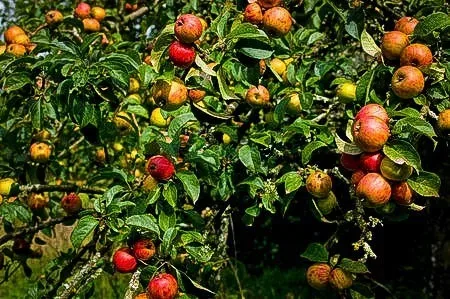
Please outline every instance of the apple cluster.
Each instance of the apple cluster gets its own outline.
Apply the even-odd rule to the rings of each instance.
[[[186,68],[190,67],[195,60],[196,55],[196,51],[193,43],[200,39],[203,33],[203,26],[202,22],[200,18],[194,15],[190,14],[184,14],[179,16],[175,22],[174,31],[176,39],[170,45],[168,49],[169,58],[175,66],[182,68]]]
[[[263,29],[269,34],[277,37],[281,37],[286,35],[290,30],[292,26],[292,18],[290,12],[286,9],[282,7],[283,1],[281,0],[257,0],[259,1],[249,3],[246,7],[244,11],[244,21],[245,21],[258,26],[262,25]]]
[[[337,205],[337,200],[335,195],[332,189],[332,181],[330,176],[326,173],[320,170],[315,170],[307,177],[306,184],[306,188],[309,193],[316,199],[316,204],[318,208],[323,215],[329,215]]]
[[[11,54],[17,57],[21,57],[28,53],[29,54],[36,46],[36,44],[31,43],[30,39],[24,30],[20,27],[16,25],[11,25],[4,33],[4,39],[7,45],[0,45],[0,54],[7,53]]]
[[[383,154],[382,149],[384,145],[388,140],[390,134],[389,125],[389,117],[386,111],[381,105],[375,104],[368,104],[360,109],[355,118],[352,128],[352,134],[354,142],[364,153],[353,155],[343,153],[340,159],[341,165],[346,169],[352,172],[351,182],[356,188],[356,195],[365,199],[368,207],[378,207],[384,205],[392,198],[397,204],[404,205],[411,205],[413,194],[411,189],[406,181],[412,173],[412,167],[406,164],[399,164]]]
[[[334,289],[340,291],[351,287],[353,283],[353,278],[352,274],[338,267],[332,269],[332,267],[326,263],[317,263],[312,265],[307,269],[306,276],[307,281],[310,286],[315,289],[321,291],[326,289],[330,286]]]
[[[425,79],[422,71],[429,67],[433,61],[433,55],[428,46],[420,43],[414,43],[410,44],[409,36],[414,32],[415,26],[420,22],[412,17],[402,17],[395,23],[394,31],[386,32],[382,38],[381,49],[383,56],[388,61],[396,63],[398,62],[400,67],[394,72],[391,82],[391,88],[395,95],[402,99],[410,99],[415,97],[422,93],[425,85]]]
[[[76,7],[74,12],[74,16],[82,20],[83,26],[85,32],[99,32],[101,28],[100,24],[106,16],[105,10],[101,7],[96,6],[91,8],[89,4],[85,2],[81,2]]]
[[[136,241],[131,248],[127,247],[122,247],[115,252],[113,256],[113,263],[116,270],[121,273],[133,273],[138,267],[139,261],[146,262],[150,260],[156,253],[156,248],[152,240],[143,238]],[[164,299],[174,299],[178,292],[178,284],[176,279],[171,274],[165,273],[160,273],[149,281],[147,288],[147,292],[139,295],[143,298]]]

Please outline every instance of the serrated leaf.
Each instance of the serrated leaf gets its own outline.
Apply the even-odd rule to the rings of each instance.
[[[361,76],[361,77],[357,84],[356,93],[356,97],[358,102],[363,103],[365,103],[369,101],[369,97],[372,84],[375,75],[375,71],[373,70],[369,70]]]
[[[322,244],[318,243],[310,243],[307,248],[300,256],[304,258],[314,262],[328,262],[329,256],[329,254],[327,250]]]
[[[164,54],[166,50],[169,46],[173,40],[174,27],[173,24],[168,24],[161,32],[157,38],[156,39],[153,48],[151,52],[151,62],[156,72],[159,72],[161,64],[161,60],[164,58]]]
[[[215,76],[217,75],[215,71],[206,64],[200,56],[201,55],[196,55],[195,60],[195,64],[205,73],[211,76]]]
[[[193,113],[189,112],[188,113],[184,113],[177,116],[171,121],[168,130],[169,137],[170,137],[175,140],[179,138],[180,133],[182,129],[188,122],[195,121],[197,120],[194,115]]]
[[[164,186],[163,193],[162,191],[163,196],[166,200],[172,207],[176,207],[177,203],[177,189],[175,185],[171,181]]]
[[[183,172],[178,172],[176,173],[176,177],[181,181],[185,190],[188,195],[193,201],[194,205],[195,204],[199,197],[200,193],[200,184],[197,177],[193,172],[189,171],[181,171]]]
[[[252,172],[258,172],[260,169],[261,163],[261,159],[259,151],[255,150],[248,145],[244,145],[244,146],[240,148],[238,153],[240,161],[244,164],[244,166]]]
[[[406,117],[397,121],[392,131],[393,134],[399,134],[408,131],[419,133],[428,137],[435,142],[432,137],[436,137],[436,134],[432,125],[426,121],[422,119],[413,117]]]
[[[235,50],[249,57],[257,59],[263,59],[270,58],[274,52],[274,51],[271,46],[267,43],[257,40],[246,39],[242,39],[237,42],[235,46]]]
[[[352,260],[347,258],[343,258],[338,265],[341,268],[349,272],[354,273],[362,274],[363,273],[369,273],[369,272],[365,264],[361,262]]]
[[[222,68],[220,68],[217,73],[218,84],[219,86],[219,90],[223,99],[226,100],[240,99],[229,89],[229,88],[226,82],[224,72]]]
[[[356,155],[362,153],[362,150],[354,144],[353,143],[349,143],[340,138],[339,135],[335,134],[335,142],[338,149],[341,153],[351,154],[352,155]]]
[[[155,232],[158,236],[160,233],[159,228],[154,217],[150,215],[145,214],[143,215],[134,215],[127,218],[126,217],[125,223],[129,226],[131,226],[139,228],[143,230]]]
[[[255,26],[249,23],[245,22],[234,27],[230,33],[225,37],[228,39],[261,39],[268,40],[267,34],[264,31],[260,30]]]
[[[99,220],[97,220],[94,216],[90,215],[86,215],[88,216],[83,216],[78,222],[71,234],[71,241],[74,248],[79,248],[82,243],[91,233],[99,224]]]
[[[204,263],[209,261],[215,252],[206,246],[191,246],[187,245],[189,246],[185,246],[186,251],[196,260],[199,262]]]
[[[289,172],[284,174],[281,178],[277,180],[277,183],[282,182],[284,182],[284,185],[286,194],[288,194],[299,189],[303,184],[303,180],[301,175],[296,172]]]
[[[327,146],[324,142],[316,140],[310,143],[305,146],[301,153],[302,157],[302,164],[305,165],[310,161],[312,154],[314,151],[322,147],[326,147]]]
[[[376,43],[371,35],[364,29],[361,34],[361,45],[363,49],[364,52],[373,57],[377,57],[381,54],[381,50]]]
[[[417,193],[422,196],[429,197],[439,197],[439,190],[441,185],[441,181],[438,175],[430,172],[420,171],[418,175],[414,175],[410,177],[407,181],[408,185]]]
[[[383,147],[383,151],[385,155],[398,164],[402,164],[406,163],[407,165],[412,166],[418,173],[421,169],[421,161],[420,156],[415,148],[411,144],[406,141],[402,140],[395,140],[387,144]]]
[[[432,33],[433,31],[440,30],[444,29],[450,26],[450,17],[446,14],[442,12],[438,12],[432,14],[428,16],[424,19],[419,22],[416,26],[413,34],[416,36],[423,37],[428,35]]]

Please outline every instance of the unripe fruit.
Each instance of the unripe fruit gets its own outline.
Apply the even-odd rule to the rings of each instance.
[[[183,82],[178,78],[174,78],[170,83],[164,80],[158,80],[154,85],[152,89],[152,95],[154,99],[157,103],[164,102],[165,104],[164,108],[167,110],[175,110],[181,106],[187,101],[188,97],[188,91],[186,87]]]
[[[298,93],[294,93],[289,96],[289,100],[290,99],[286,107],[286,110],[290,115],[297,116],[301,113],[302,109],[302,108],[299,95]]]
[[[323,263],[318,263],[311,265],[307,270],[306,274],[306,278],[309,285],[313,288],[317,290],[323,290],[328,286],[329,280],[329,275],[331,271],[331,267],[327,264]]]
[[[251,86],[247,91],[245,98],[246,102],[252,106],[258,108],[258,107],[262,107],[268,105],[270,100],[270,94],[268,90],[264,86],[260,85],[259,84],[257,88],[256,86]]]
[[[173,164],[170,160],[163,156],[159,155],[152,157],[148,159],[146,166],[146,169],[149,174],[153,177],[158,180],[168,180],[174,175],[175,171],[174,165]]]
[[[87,32],[96,32],[100,31],[100,24],[96,19],[92,18],[86,18],[82,20],[84,29]]]
[[[57,10],[50,10],[52,11],[48,11],[45,16],[45,21],[49,26],[53,26],[61,23],[64,19],[64,18],[61,12]]]
[[[30,42],[30,41],[29,37],[25,34],[19,34],[14,37],[12,43],[10,44],[17,44],[25,46],[29,44]]]
[[[352,131],[353,138],[356,145],[362,150],[366,152],[375,152],[381,150],[384,145],[387,141],[389,137],[390,133],[389,128],[385,122],[380,119],[376,117],[368,117],[363,119],[359,119],[353,124]]]
[[[222,142],[227,145],[228,144],[230,144],[232,140],[231,138],[232,137],[227,134],[225,132],[222,136]]]
[[[356,186],[360,181],[366,174],[366,172],[361,169],[358,169],[352,174],[351,179],[351,183]]]
[[[117,142],[115,142],[112,147],[113,147],[113,149],[115,152],[119,152],[123,150],[124,148],[124,147],[121,143]]]
[[[341,290],[346,289],[351,287],[353,283],[353,279],[350,273],[340,268],[336,268],[331,271],[329,281],[331,286],[336,289]]]
[[[340,160],[341,165],[346,169],[350,171],[354,171],[360,168],[360,156],[358,155],[349,155],[351,154],[342,153]]]
[[[316,202],[316,204],[318,208],[323,215],[327,215],[330,214],[337,205],[337,200],[335,195],[334,192],[330,191],[327,197],[322,199],[318,199]]]
[[[368,117],[376,117],[380,119],[387,124],[389,123],[389,117],[386,111],[381,105],[377,104],[368,104],[364,106],[363,106],[356,115],[355,118],[355,122],[359,119],[364,119]]]
[[[23,45],[17,44],[9,44],[6,48],[6,53],[12,54],[13,55],[17,57],[21,57],[25,55],[27,51],[25,47]]]
[[[279,7],[273,7],[266,11],[263,16],[263,26],[267,33],[276,36],[280,37],[286,35],[290,30],[292,26],[292,18],[289,12],[285,8]]]
[[[407,35],[399,31],[392,31],[384,34],[382,40],[381,49],[383,56],[389,60],[395,60],[399,58],[401,53],[405,47],[409,45],[409,39]]]
[[[405,99],[409,99],[417,96],[423,91],[425,82],[422,72],[418,68],[411,66],[403,66],[396,70],[392,78],[391,85],[393,92],[400,98]]]
[[[306,188],[309,193],[315,197],[320,198],[324,198],[328,196],[332,188],[332,182],[331,177],[327,174],[323,172],[318,170],[319,171],[315,171],[309,175],[306,181]]]
[[[442,131],[446,131],[450,130],[450,109],[446,109],[439,113],[437,124],[438,128]]]
[[[274,7],[279,6],[282,4],[282,0],[259,0],[257,1],[260,6],[266,9]]]
[[[133,131],[133,128],[131,124],[131,118],[126,112],[122,111],[119,111],[113,119],[113,122],[118,130],[120,135],[126,135]]]
[[[425,67],[429,65],[433,62],[433,55],[430,49],[426,45],[415,43],[404,48],[400,56],[400,65],[403,66],[408,65],[420,68]]]
[[[413,200],[413,192],[412,190],[406,181],[396,183],[392,185],[392,198],[397,204],[402,205],[408,205],[412,204]]]
[[[170,274],[166,273],[162,273],[150,280],[147,288],[147,292],[150,299],[171,299],[175,298],[178,292],[178,285],[177,280]]]
[[[257,25],[261,23],[263,19],[263,14],[260,6],[258,3],[254,2],[247,5],[244,11],[244,21]]]
[[[270,65],[273,70],[280,76],[282,76],[285,71],[286,71],[287,67],[286,65],[281,59],[277,58],[273,58],[270,62]]]
[[[19,35],[24,34],[26,35],[25,31],[20,27],[16,25],[11,25],[4,33],[4,38],[6,43],[8,44],[12,44],[15,37]]]
[[[190,14],[186,14],[179,16],[175,23],[174,31],[175,35],[179,41],[189,44],[194,42],[200,38],[203,32],[203,26],[200,19],[194,15]]]
[[[0,179],[0,195],[5,196],[13,196],[18,194],[19,192],[19,185],[11,178],[3,178],[5,179]]]
[[[389,158],[388,157],[384,157],[381,163],[380,168],[381,174],[387,179],[394,181],[401,181],[405,180],[410,177],[413,171],[413,168],[405,163],[403,164],[398,164],[393,161]]]
[[[74,214],[80,211],[82,207],[82,203],[81,199],[78,195],[73,192],[64,196],[62,199],[60,204],[64,211],[68,214]]]
[[[154,178],[150,175],[149,175],[144,179],[142,187],[146,192],[150,192],[155,190],[157,187],[159,182]]]
[[[136,258],[132,255],[132,252],[130,248],[124,247],[119,249],[114,253],[113,258],[113,263],[115,267],[116,270],[121,273],[129,273],[134,272],[137,268],[138,263]]]
[[[346,82],[339,85],[336,91],[336,94],[340,102],[346,104],[352,102],[356,99],[356,86],[354,83],[350,82]]]
[[[183,68],[187,68],[192,65],[192,64],[195,60],[196,54],[195,48],[191,45],[190,44],[186,44],[176,40],[171,43],[168,50],[169,58],[175,66],[177,66]]]
[[[190,89],[188,93],[188,95],[192,102],[196,103],[202,100],[203,100],[206,95],[206,91],[205,90],[197,89]]]
[[[39,141],[46,141],[50,139],[51,137],[51,133],[48,131],[44,129],[42,130],[33,135],[33,139]]]
[[[405,16],[396,21],[395,25],[394,30],[402,32],[405,34],[410,35],[413,33],[416,26],[419,22],[418,20],[412,17],[409,17]]]
[[[48,162],[52,152],[52,148],[49,144],[42,142],[36,142],[31,145],[30,150],[30,157],[33,162],[41,163],[45,163]]]
[[[13,252],[19,255],[25,255],[30,253],[31,249],[31,245],[29,242],[22,238],[18,237],[19,238],[15,238],[14,241],[12,248]]]
[[[89,17],[91,13],[91,9],[90,5],[84,2],[82,2],[78,4],[75,10],[75,16],[79,18],[84,19]]]
[[[380,206],[388,202],[391,196],[391,187],[387,181],[378,173],[368,173],[360,180],[357,186],[356,191],[356,196],[366,199],[369,206],[373,207]]]
[[[384,154],[380,152],[375,152],[373,153],[363,153],[360,158],[360,167],[364,170],[368,172],[379,172],[381,163],[384,157]]]
[[[141,239],[134,243],[133,248],[133,253],[136,258],[141,260],[146,261],[150,260],[152,258],[156,251],[155,246],[152,240],[148,239]]]
[[[166,128],[169,124],[171,120],[169,116],[166,120],[163,116],[161,112],[161,108],[157,107],[158,108],[153,109],[150,116],[150,124],[161,128]]]
[[[130,78],[129,81],[129,87],[128,92],[129,94],[133,94],[138,93],[140,88],[140,84],[138,80],[134,78]]]
[[[0,45],[0,54],[1,56],[4,52],[5,54],[6,49],[6,45]]]
[[[37,193],[30,193],[28,196],[27,200],[27,204],[31,210],[39,210],[46,207],[48,205],[49,199],[48,197],[43,194]]]
[[[106,13],[104,9],[100,7],[93,7],[91,10],[91,16],[99,22],[103,21],[106,15]]]

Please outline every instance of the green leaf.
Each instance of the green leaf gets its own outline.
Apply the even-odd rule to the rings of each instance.
[[[170,228],[175,226],[176,224],[176,214],[175,214],[172,209],[168,215],[163,208],[160,213],[158,218],[158,222],[160,227],[163,231],[167,231]]]
[[[145,214],[141,215],[134,215],[127,218],[126,217],[125,223],[129,226],[131,226],[139,228],[143,230],[150,231],[155,233],[159,236],[160,233],[159,228],[154,217],[148,214]]]
[[[203,243],[204,242],[204,238],[200,233],[193,231],[187,231],[189,232],[185,232],[181,235],[181,239],[184,245],[195,242],[199,243]]]
[[[439,197],[439,191],[441,183],[439,176],[435,174],[430,172],[420,171],[418,175],[414,175],[410,177],[407,181],[408,185],[417,193],[422,196],[429,197]]]
[[[169,137],[170,137],[175,140],[175,139],[178,140],[181,131],[184,126],[188,123],[192,121],[197,121],[197,120],[193,114],[193,113],[189,112],[188,113],[184,113],[177,116],[171,121],[168,130]]]
[[[144,118],[147,119],[149,118],[149,114],[147,110],[147,109],[140,105],[128,105],[126,109],[127,112],[135,114]]]
[[[369,272],[365,264],[361,262],[352,260],[347,258],[343,258],[338,265],[341,268],[347,271],[353,273],[357,273],[359,274],[364,273],[368,273]]]
[[[434,31],[444,29],[450,26],[450,17],[446,14],[442,12],[438,12],[432,14],[428,16],[417,24],[414,30],[414,36],[423,37],[428,35]]]
[[[314,141],[306,145],[302,151],[302,164],[305,165],[310,161],[312,154],[314,151],[322,147],[326,147],[327,146],[324,142],[320,141]]]
[[[411,166],[418,172],[421,168],[421,163],[420,156],[415,148],[411,144],[406,141],[397,139],[384,146],[383,149],[384,154],[396,163],[401,164],[405,163],[410,166]]]
[[[214,253],[215,252],[206,246],[185,246],[186,251],[197,261],[203,263],[207,262],[210,260]]]
[[[289,172],[284,174],[281,178],[277,180],[277,184],[278,183],[284,182],[284,185],[286,194],[288,194],[298,189],[303,185],[303,181],[302,176],[301,176],[296,172]]]
[[[195,60],[196,65],[205,73],[211,76],[215,76],[217,75],[215,71],[206,64],[200,56],[201,55],[196,55]]]
[[[176,237],[178,233],[178,230],[179,229],[171,227],[173,228],[169,228],[164,234],[162,243],[161,250],[165,255],[169,255],[171,248],[173,245],[173,241]]]
[[[118,194],[124,191],[124,190],[123,186],[117,185],[114,186],[106,191],[103,196],[103,198],[105,202],[105,207],[108,207],[116,196]]]
[[[198,180],[196,175],[193,172],[189,171],[184,171],[180,172],[176,173],[177,178],[181,181],[183,185],[185,190],[194,203],[195,204],[199,197],[200,193],[200,184]]]
[[[172,24],[168,24],[161,32],[159,35],[155,40],[153,48],[151,52],[151,59],[152,65],[157,73],[158,72],[160,71],[161,62],[164,58],[164,54],[166,50],[172,42],[173,40],[174,29],[174,25]]]
[[[81,218],[74,229],[71,234],[71,241],[74,248],[79,248],[82,243],[91,233],[99,224],[99,220],[98,220],[94,217],[91,215],[86,215]]]
[[[15,73],[10,74],[4,81],[3,85],[3,89],[7,92],[11,92],[22,88],[26,85],[31,83],[30,74],[25,72],[21,72]]]
[[[164,186],[163,192],[163,196],[166,200],[172,207],[176,207],[177,203],[177,189],[175,185],[171,182],[170,182],[165,185]]]
[[[300,256],[304,258],[314,262],[328,262],[329,256],[329,254],[327,250],[322,244],[318,243],[310,243],[307,248]]]
[[[244,166],[252,172],[257,172],[260,170],[261,164],[261,159],[259,151],[255,150],[248,145],[244,145],[244,146],[240,148],[238,153],[240,161],[244,164]]]
[[[422,119],[413,117],[406,117],[397,121],[392,131],[393,134],[400,134],[405,132],[406,131],[410,131],[419,133],[424,135],[428,137],[433,141],[433,137],[436,137],[436,134],[432,125],[428,122]]]
[[[263,59],[270,58],[271,56],[274,52],[271,46],[268,44],[264,42],[257,40],[245,39],[241,39],[236,43],[235,48],[237,51],[249,57],[257,59]]]
[[[371,35],[364,29],[361,34],[361,45],[363,49],[364,52],[373,57],[377,57],[381,54],[381,50],[376,43]]]
[[[260,30],[255,26],[249,23],[245,22],[234,27],[230,33],[225,37],[228,39],[261,39],[268,40],[268,38],[265,32],[261,30]]]
[[[340,138],[339,135],[335,134],[334,136],[335,138],[335,142],[338,149],[341,153],[351,154],[352,155],[356,155],[362,153],[362,150],[354,144],[353,143],[349,143]]]
[[[33,102],[30,108],[31,119],[33,127],[39,130],[41,129],[43,120],[43,116],[42,101],[40,100]]]
[[[218,81],[219,89],[221,95],[224,100],[232,100],[239,99],[229,88],[226,82],[224,71],[222,68],[220,68],[217,73],[217,77]]]
[[[356,97],[358,102],[364,103],[368,102],[371,88],[373,80],[375,75],[375,71],[373,70],[369,70],[364,73],[360,79],[357,84],[356,93]]]

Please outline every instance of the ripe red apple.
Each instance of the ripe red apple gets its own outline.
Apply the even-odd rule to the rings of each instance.
[[[280,37],[286,35],[290,30],[292,26],[292,19],[291,15],[288,10],[282,7],[274,7],[269,9],[264,13],[263,18],[263,26],[267,33],[275,36]]]
[[[318,171],[315,171],[309,175],[306,181],[306,188],[309,193],[315,197],[320,198],[324,198],[328,196],[332,188],[332,181],[330,176],[322,171],[316,170]]]
[[[309,285],[313,288],[318,290],[322,290],[326,288],[328,286],[329,280],[329,276],[331,271],[331,267],[328,264],[324,263],[318,263],[311,265],[307,270],[306,274],[306,278]]]
[[[251,23],[256,25],[261,23],[263,19],[263,15],[261,7],[258,3],[254,2],[247,5],[244,11],[244,21]]]
[[[356,191],[356,196],[366,199],[369,206],[373,207],[380,206],[388,202],[391,196],[391,186],[380,174],[376,173],[368,173],[360,180],[357,186]]]
[[[61,201],[61,206],[67,214],[74,214],[80,211],[82,207],[82,202],[80,198],[76,193],[73,192],[63,197]]]
[[[359,119],[363,119],[370,116],[371,117],[377,117],[381,119],[383,121],[388,124],[389,120],[389,117],[385,109],[381,105],[371,103],[373,104],[368,104],[362,107],[356,115],[355,118],[355,122]]]
[[[403,182],[396,183],[392,185],[392,198],[397,204],[402,205],[410,205],[413,201],[413,192],[412,190],[406,181],[401,181]]]
[[[401,181],[405,180],[410,177],[413,171],[413,168],[405,163],[403,164],[398,164],[393,161],[389,158],[388,157],[384,157],[381,163],[380,168],[381,173],[386,179],[394,181]]]
[[[203,32],[203,26],[200,19],[196,16],[191,14],[184,14],[179,16],[175,23],[174,32],[177,39],[184,43],[192,43],[199,39]]]
[[[114,253],[113,258],[113,263],[115,267],[116,270],[121,273],[130,273],[135,271],[137,267],[138,263],[136,259],[132,254],[132,253],[131,249],[127,247],[124,247],[119,249]]]
[[[248,89],[246,94],[245,99],[247,103],[254,107],[262,107],[268,105],[270,100],[270,94],[266,87],[262,85],[258,85],[258,87],[254,86],[252,86]]]
[[[426,45],[415,43],[404,48],[400,56],[400,65],[403,66],[408,65],[418,67],[418,68],[423,67],[430,65],[433,61],[433,55],[430,49]]]
[[[352,129],[353,138],[356,145],[362,150],[366,152],[375,152],[381,150],[382,148],[389,138],[390,132],[388,125],[379,118],[375,117],[367,117],[363,119],[359,119],[354,122]]]
[[[159,155],[155,156],[151,156],[153,157],[149,158],[146,167],[147,172],[153,177],[158,180],[168,180],[174,175],[175,171],[174,165],[173,164],[170,160],[163,156]]]
[[[64,18],[61,12],[57,10],[50,10],[52,11],[48,11],[45,16],[45,20],[48,25],[53,26],[58,24],[62,22]]]
[[[177,66],[183,68],[187,68],[192,65],[194,61],[196,56],[196,52],[194,47],[192,45],[183,43],[179,41],[175,40],[170,44],[168,52],[169,54],[169,58],[175,66]]]
[[[409,45],[409,39],[407,35],[402,32],[398,31],[392,31],[384,34],[382,40],[381,49],[383,56],[389,60],[396,60],[399,58],[402,51],[405,47]]]
[[[439,129],[440,130],[444,132],[450,130],[450,109],[446,109],[439,113],[437,124],[437,125]]]
[[[338,290],[341,290],[346,289],[351,287],[353,283],[353,279],[351,274],[348,272],[340,268],[336,268],[331,271],[329,279],[330,285],[334,288]]]
[[[175,298],[178,292],[178,285],[177,281],[173,275],[166,273],[162,273],[150,280],[147,288],[147,292],[150,299],[171,299]]]
[[[396,21],[395,25],[394,30],[402,32],[408,35],[410,35],[413,33],[416,26],[419,22],[418,20],[412,17],[405,16]]]
[[[344,153],[341,154],[340,161],[341,165],[346,169],[350,171],[354,171],[358,169],[360,166],[360,155],[352,155]]]
[[[156,251],[155,246],[152,240],[148,239],[141,239],[137,241],[136,241],[133,246],[133,253],[136,258],[141,260],[146,261],[150,260],[152,258]]]
[[[257,3],[262,7],[266,9],[268,9],[273,7],[280,6],[282,4],[282,0],[258,0]]]
[[[82,3],[79,3],[75,10],[75,16],[81,19],[84,19],[90,17],[91,9],[90,5],[84,2],[80,2]]]
[[[392,78],[391,85],[393,92],[400,98],[405,99],[409,99],[414,97],[418,95],[423,91],[425,82],[422,72],[418,68],[411,66],[403,66],[396,70]]]
[[[368,172],[379,172],[381,163],[385,155],[381,152],[374,152],[372,153],[363,153],[360,158],[360,164],[362,169]]]
[[[367,173],[363,170],[362,169],[358,169],[352,174],[351,179],[351,183],[356,186],[360,181]]]

